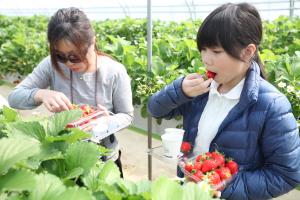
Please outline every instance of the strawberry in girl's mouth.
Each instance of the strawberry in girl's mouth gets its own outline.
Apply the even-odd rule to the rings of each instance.
[[[206,77],[209,78],[214,78],[216,74],[216,73],[211,71],[207,71],[206,73]]]

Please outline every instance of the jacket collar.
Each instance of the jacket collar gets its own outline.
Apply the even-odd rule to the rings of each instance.
[[[259,87],[260,77],[260,69],[259,65],[255,62],[253,61],[247,72],[246,77],[245,84],[241,95],[241,99],[240,103],[242,104],[246,104],[246,105],[253,102],[256,102],[258,98]]]

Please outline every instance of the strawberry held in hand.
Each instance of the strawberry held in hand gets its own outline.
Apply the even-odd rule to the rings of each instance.
[[[181,146],[181,150],[184,154],[188,154],[190,152],[191,148],[191,146],[189,142],[182,142]]]

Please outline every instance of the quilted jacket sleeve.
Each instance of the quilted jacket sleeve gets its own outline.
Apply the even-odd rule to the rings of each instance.
[[[148,110],[154,118],[163,118],[170,119],[178,115],[182,115],[184,113],[182,113],[184,109],[184,104],[192,100],[194,98],[190,98],[185,95],[182,90],[182,85],[183,77],[179,78],[169,85],[166,86],[161,90],[156,93],[152,96],[150,98],[148,104]]]
[[[288,192],[298,185],[300,182],[300,147],[299,130],[295,119],[291,111],[291,107],[287,99],[283,95],[278,95],[270,105],[267,111],[263,132],[261,134],[261,149],[264,161],[262,168],[252,171],[239,172],[235,179],[233,181],[222,193],[222,198],[229,199],[268,199],[273,198]]]

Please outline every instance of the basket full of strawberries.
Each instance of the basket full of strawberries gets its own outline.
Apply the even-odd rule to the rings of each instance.
[[[78,120],[71,122],[67,124],[67,128],[76,128],[74,127],[81,129],[81,130],[90,131],[92,128],[91,122],[96,119],[104,115],[104,111],[100,110],[98,110],[89,105],[85,104],[80,105],[74,104],[72,104],[73,108],[71,109],[79,109],[82,111],[82,115]]]
[[[207,152],[193,157],[189,159],[182,157],[179,161],[179,166],[181,170],[185,175],[187,181],[191,181],[196,182],[206,181],[216,190],[223,190],[224,188],[232,179],[238,172],[238,165],[233,159],[227,158],[221,153],[217,151],[212,152]]]

